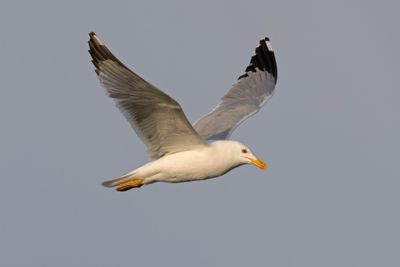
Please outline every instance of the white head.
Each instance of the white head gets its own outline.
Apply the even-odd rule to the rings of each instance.
[[[268,166],[262,161],[256,158],[248,147],[236,141],[230,141],[217,141],[213,143],[226,157],[229,157],[230,161],[237,166],[245,164],[250,164],[254,165],[263,170],[267,169]]]

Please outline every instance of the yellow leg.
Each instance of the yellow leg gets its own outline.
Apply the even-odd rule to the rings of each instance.
[[[142,186],[143,184],[144,179],[133,179],[135,180],[130,180],[116,187],[116,190],[119,191],[125,191],[129,190],[133,188],[138,188]]]

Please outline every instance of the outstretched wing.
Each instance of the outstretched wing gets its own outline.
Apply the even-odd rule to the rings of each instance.
[[[89,34],[89,52],[92,58],[96,73],[109,96],[114,99],[119,109],[124,115],[138,135],[144,141],[147,146],[149,155],[152,159],[156,159],[165,155],[192,149],[198,146],[205,145],[205,142],[193,128],[187,119],[179,104],[173,99],[140,77],[129,69],[117,59],[93,32]]]
[[[209,113],[196,122],[194,125],[195,130],[204,138],[208,140],[216,140],[227,139],[236,127],[247,118],[257,113],[260,109],[272,95],[277,81],[277,68],[274,53],[269,39],[266,38],[260,41],[260,45],[255,49],[255,54],[251,59],[250,63],[246,69],[244,74],[239,77],[237,82],[223,97],[221,102]]]

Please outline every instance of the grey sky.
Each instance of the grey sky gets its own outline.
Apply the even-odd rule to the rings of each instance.
[[[0,101],[0,164],[2,180],[0,191],[0,266],[254,266],[364,266],[400,266],[400,260],[400,180],[399,163],[400,145],[399,34],[398,1],[307,1],[199,1],[195,3],[186,1],[2,1],[0,5],[1,59],[0,67],[2,94]],[[279,76],[275,95],[259,114],[242,124],[231,137],[250,146],[254,153],[271,166],[265,173],[253,167],[241,167],[218,179],[184,184],[155,184],[121,194],[100,186],[101,181],[122,175],[147,161],[144,146],[98,83],[87,50],[87,33],[94,30],[115,54],[139,74],[179,101],[190,120],[194,121],[211,109],[244,69],[260,39],[269,35],[276,54]]]

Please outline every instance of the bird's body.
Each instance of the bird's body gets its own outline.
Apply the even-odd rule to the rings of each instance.
[[[174,183],[208,179],[220,176],[234,168],[244,164],[252,164],[262,169],[266,169],[266,164],[256,158],[247,147],[236,141],[226,140],[207,142],[211,140],[226,139],[235,128],[244,120],[258,111],[261,107],[271,96],[276,83],[277,75],[275,57],[268,38],[262,40],[244,74],[240,76],[239,80],[225,96],[216,108],[197,122],[192,126],[187,119],[180,106],[175,100],[144,80],[121,63],[107,48],[94,33],[90,33],[89,45],[93,63],[96,67],[95,71],[110,97],[114,98],[118,106],[139,136],[146,144],[152,161],[119,178],[104,182],[103,186],[116,187],[119,192],[157,182],[165,182]]]
[[[137,170],[137,176],[147,177],[149,178],[145,178],[145,183],[162,182],[160,181],[173,183],[207,179],[219,176],[234,168],[237,162],[231,161],[231,156],[228,151],[223,149],[229,141],[218,141],[206,146],[202,146],[197,149],[180,152],[166,156],[151,162],[141,167]],[[155,171],[154,176],[148,176],[149,172],[152,172]],[[215,160],[217,158],[220,160]]]
[[[235,141],[215,141],[208,145],[200,146],[196,149],[180,152],[165,156],[157,160],[152,161],[136,169],[124,176],[115,180],[104,182],[104,186],[118,186],[130,180],[141,179],[141,185],[150,184],[156,182],[165,182],[174,183],[208,179],[220,176],[234,168],[244,164],[251,163],[251,159],[255,158],[247,147]],[[261,161],[254,160],[254,164],[261,168],[267,168]],[[247,152],[243,154],[242,149]],[[241,153],[234,153],[240,151]]]

